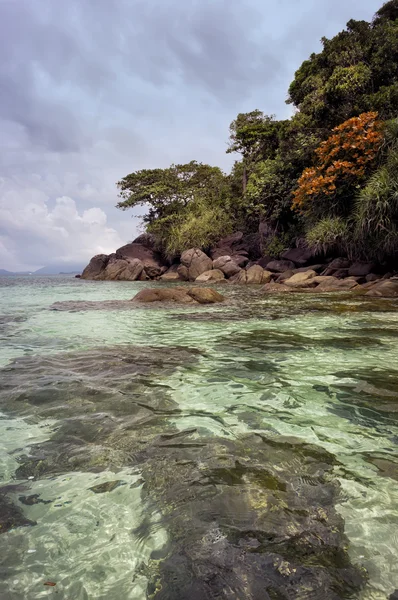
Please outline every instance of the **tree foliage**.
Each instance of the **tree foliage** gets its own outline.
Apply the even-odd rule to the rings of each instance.
[[[124,210],[138,206],[145,206],[148,211],[143,220],[149,224],[157,220],[177,213],[198,197],[211,199],[222,198],[226,191],[227,184],[225,175],[218,167],[214,167],[194,161],[180,165],[173,165],[165,169],[148,169],[137,171],[128,175],[118,182],[121,200],[116,206]]]
[[[314,166],[306,168],[298,181],[298,186],[294,193],[293,207],[303,211],[315,212],[314,203],[322,200],[321,212],[346,212],[349,207],[346,203],[360,183],[364,180],[374,164],[383,140],[382,127],[382,122],[378,120],[378,112],[369,112],[350,119],[333,129],[331,135],[315,151],[317,162]],[[341,207],[338,201],[340,196],[344,196],[346,207]]]

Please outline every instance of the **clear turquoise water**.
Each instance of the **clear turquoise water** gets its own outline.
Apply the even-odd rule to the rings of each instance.
[[[259,432],[270,437],[293,436],[325,448],[339,460],[333,472],[344,490],[337,509],[344,518],[351,559],[367,568],[369,581],[360,599],[385,600],[398,586],[398,304],[385,300],[373,302],[339,296],[263,296],[254,288],[224,288],[229,299],[227,306],[170,308],[160,307],[74,311],[48,310],[55,301],[129,300],[144,284],[121,282],[87,282],[69,277],[11,278],[0,280],[0,367],[19,357],[52,355],[129,344],[137,346],[164,348],[164,353],[177,346],[201,350],[199,360],[193,364],[182,363],[162,380],[169,396],[182,409],[178,419],[170,413],[169,424],[180,430],[195,428],[203,435],[235,439],[248,432]],[[34,527],[16,528],[0,536],[1,573],[0,598],[17,600],[39,598],[144,599],[147,580],[142,566],[154,550],[163,547],[169,534],[159,515],[153,514],[151,535],[136,538],[132,532],[143,522],[139,471],[129,468],[98,472],[73,471],[42,478],[15,479],[20,459],[35,445],[49,439],[57,425],[57,418],[42,418],[35,414],[19,416],[5,411],[0,422],[0,483],[24,486],[24,495],[37,494],[55,501],[49,504],[19,505],[20,490],[11,495],[28,519],[38,522]],[[119,478],[126,484],[107,494],[93,494],[89,487]],[[57,588],[42,587],[45,580],[57,582]]]

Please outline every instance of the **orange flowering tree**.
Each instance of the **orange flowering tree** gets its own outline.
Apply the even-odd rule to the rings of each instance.
[[[305,169],[298,181],[298,187],[293,193],[293,208],[303,213],[313,211],[320,200],[329,200],[327,209],[339,206],[338,198],[344,197],[347,201],[355,190],[365,179],[375,165],[375,161],[383,140],[383,122],[378,119],[378,112],[367,112],[346,121],[332,130],[332,135],[316,149],[316,166]]]

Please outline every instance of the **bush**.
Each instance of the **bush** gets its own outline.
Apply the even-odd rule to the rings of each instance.
[[[220,206],[212,206],[203,200],[197,200],[188,205],[184,211],[165,219],[159,220],[146,229],[157,236],[167,256],[171,258],[181,254],[185,250],[195,247],[205,249],[209,249],[211,245],[218,241],[219,239],[232,233],[234,223],[229,215],[229,211]]]
[[[306,239],[307,243],[316,253],[321,254],[337,251],[344,254],[347,250],[349,233],[349,227],[346,221],[339,217],[331,218],[330,216],[319,221],[312,229],[307,232]]]
[[[381,260],[398,252],[398,150],[390,154],[386,163],[371,177],[366,186],[360,193],[357,202],[355,216],[355,240],[362,254],[368,258],[373,258]]]

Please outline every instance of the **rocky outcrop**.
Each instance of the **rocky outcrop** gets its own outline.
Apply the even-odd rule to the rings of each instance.
[[[167,271],[167,266],[164,265],[161,256],[154,249],[154,238],[148,234],[143,234],[131,243],[121,247],[114,253],[110,255],[101,254],[92,258],[89,264],[82,273],[81,278],[93,280],[108,280],[131,281],[157,278]]]
[[[120,248],[116,252],[116,259],[138,260],[142,263],[147,276],[152,279],[158,277],[164,273],[167,269],[163,263],[160,255],[147,245],[150,241],[144,237],[145,244],[135,241]],[[138,239],[144,239],[141,235]]]
[[[193,248],[184,252],[181,256],[181,266],[186,268],[178,270],[181,278],[188,281],[194,281],[203,273],[212,269],[213,267],[213,262],[203,251],[197,248]]]
[[[144,280],[148,278],[144,272],[144,264],[138,259],[119,259],[115,256],[112,256],[107,265],[104,271],[100,274],[98,278],[104,280],[134,281],[140,279]]]
[[[209,304],[222,302],[226,299],[214,289],[197,287],[198,288],[175,287],[173,288],[154,288],[141,290],[132,300],[135,302],[143,303],[162,302],[170,302],[186,304]]]
[[[109,259],[108,255],[101,254],[93,257],[90,262],[81,275],[81,278],[86,279],[97,279],[100,275],[105,269],[108,263]]]

